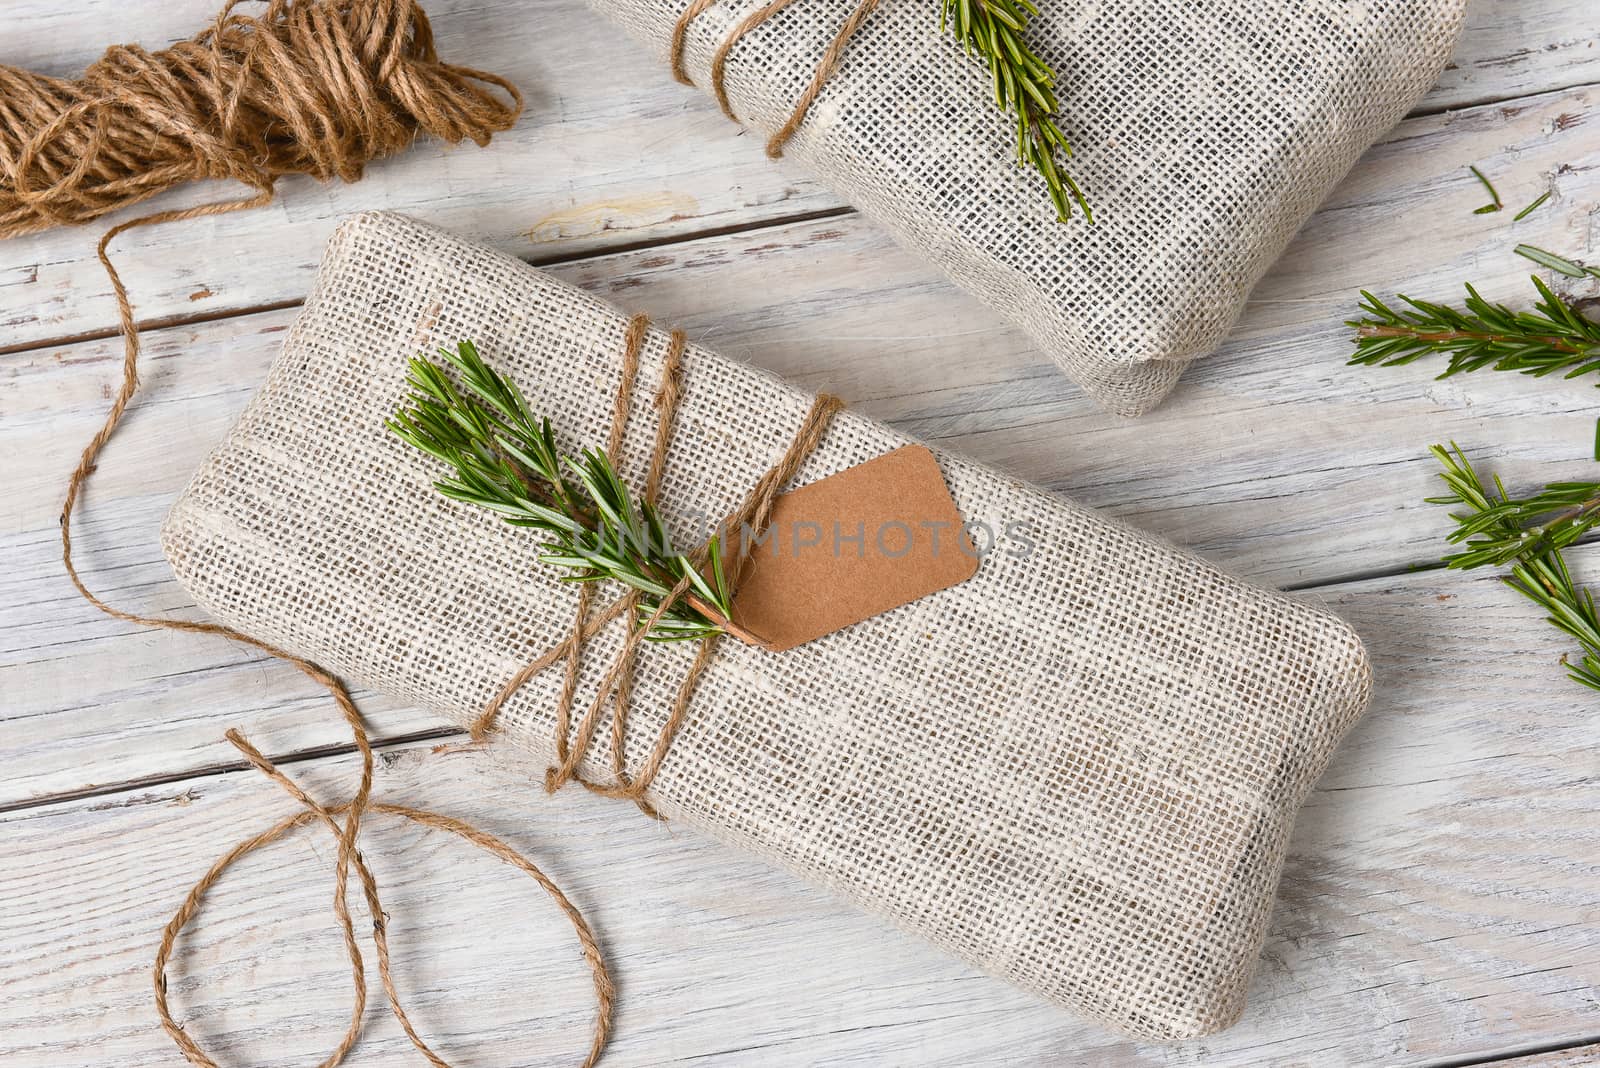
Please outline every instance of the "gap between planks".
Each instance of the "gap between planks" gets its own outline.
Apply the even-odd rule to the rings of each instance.
[[[522,261],[538,268],[547,268],[629,254],[741,234],[757,234],[764,231],[860,214],[851,206],[842,206],[808,211],[705,228],[684,233],[617,243],[603,249],[557,253],[546,256],[519,256]],[[141,333],[211,323],[263,313],[296,309],[304,304],[304,297],[184,315],[170,315],[136,322],[136,329]],[[118,327],[109,327],[7,345],[0,343],[0,357],[119,337],[123,331]],[[130,301],[137,310],[136,284],[129,285]],[[113,248],[110,253],[114,264],[117,258]]]
[[[0,803],[0,816],[95,798],[110,797],[185,783],[203,781],[251,769],[251,765],[242,759],[238,761],[220,762],[178,772],[151,775],[74,790],[59,791],[53,794]],[[466,737],[467,732],[457,727],[443,726],[371,739],[370,745],[376,757],[381,759],[385,751],[401,749],[427,742],[441,742]],[[308,747],[272,756],[273,764],[284,768],[319,760],[353,755],[356,751],[354,743],[335,743]],[[261,657],[261,663],[269,662],[272,658]]]
[[[1518,1047],[1486,1055],[1475,1055],[1432,1062],[1419,1068],[1475,1068],[1486,1065],[1515,1065],[1522,1068],[1573,1068],[1600,1063],[1600,1033],[1574,1041]]]
[[[0,816],[98,797],[109,797],[227,775],[251,769],[245,760],[224,761],[185,770],[139,777],[0,803]],[[1281,587],[1287,593],[1328,593],[1341,587],[1372,581],[1444,570],[1442,563],[1427,564],[1409,563],[1326,580]],[[370,738],[371,749],[380,757],[385,751],[403,748],[426,742],[442,742],[467,736],[465,731],[450,725]],[[274,763],[285,767],[333,757],[347,756],[357,752],[353,743],[327,743],[286,751],[273,756]],[[271,664],[275,658],[262,656],[249,662]],[[1576,543],[1580,547],[1600,539],[1598,535]],[[1463,1065],[1481,1063],[1466,1060]]]

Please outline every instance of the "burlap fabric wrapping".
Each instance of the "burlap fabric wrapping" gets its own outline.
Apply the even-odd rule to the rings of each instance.
[[[1401,118],[1439,75],[1461,25],[1465,0],[1299,0],[1264,4],[1243,0],[1119,0],[1115,3],[1043,2],[1027,39],[1059,76],[1062,124],[1077,152],[1069,167],[1095,208],[1096,224],[1057,222],[1038,174],[1015,165],[1015,126],[995,109],[988,69],[939,32],[938,0],[882,0],[855,34],[784,154],[801,159],[819,178],[977,296],[1016,322],[1103,407],[1126,416],[1144,413],[1167,395],[1188,363],[1215,350],[1237,317],[1249,292],[1299,227],[1368,145]],[[766,135],[784,125],[855,3],[795,0],[747,33],[726,55],[725,84],[735,115]],[[685,73],[706,88],[712,58],[737,24],[764,0],[717,0],[687,23]],[[666,59],[674,28],[690,0],[589,0]]]
[[[966,520],[1031,520],[1037,548],[1026,559],[995,550],[968,582],[782,654],[725,640],[701,681],[691,713],[647,797],[661,811],[825,885],[990,972],[1132,1034],[1166,1039],[1206,1035],[1236,1019],[1263,935],[1295,811],[1368,698],[1369,670],[1359,639],[1333,616],[1231,578],[1193,556],[960,457],[937,455]],[[537,538],[432,491],[435,466],[386,432],[383,421],[404,397],[407,357],[467,337],[554,422],[562,447],[606,441],[628,320],[615,309],[518,261],[392,214],[351,219],[333,238],[316,286],[262,389],[171,510],[163,536],[174,571],[203,607],[226,624],[464,724],[527,662],[570,631],[577,591],[535,560]],[[725,515],[789,443],[812,398],[756,370],[691,345],[661,499],[666,513]],[[631,768],[646,756],[695,650],[647,645],[638,664],[627,756]],[[504,706],[500,725],[537,777],[549,761],[561,671],[536,676]],[[797,480],[812,481],[906,443],[905,436],[846,410],[837,417]],[[619,470],[637,485],[647,467],[666,332],[654,331],[645,346]],[[616,625],[594,638],[580,687],[590,694],[622,637]],[[609,730],[600,729],[584,774],[610,778]]]

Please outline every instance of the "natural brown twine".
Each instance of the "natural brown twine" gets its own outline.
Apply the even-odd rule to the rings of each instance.
[[[405,1011],[392,977],[386,920],[375,878],[357,846],[363,818],[373,811],[452,833],[529,874],[571,922],[593,976],[598,1013],[584,1068],[597,1064],[610,1034],[616,991],[593,933],[574,904],[538,867],[500,839],[447,816],[371,799],[375,759],[366,728],[345,684],[312,662],[217,623],[144,616],[113,607],[86,587],[72,559],[71,520],[75,504],[138,388],[139,333],[128,293],[108,254],[110,242],[130,228],[239,211],[271,202],[279,176],[298,173],[354,181],[368,161],[400,150],[423,131],[453,143],[469,138],[481,145],[514,122],[524,103],[518,89],[498,76],[438,61],[427,16],[410,0],[273,0],[257,19],[233,13],[242,0],[229,0],[210,29],[155,54],[132,46],[115,46],[79,80],[70,82],[0,66],[0,239],[89,221],[191,179],[232,177],[255,190],[254,195],[226,202],[158,212],[110,227],[96,251],[115,292],[124,344],[122,384],[105,419],[70,476],[60,519],[63,565],[72,584],[89,603],[113,618],[143,626],[231,638],[289,663],[330,692],[350,729],[362,763],[357,789],[349,802],[329,807],[315,800],[234,729],[225,735],[250,764],[284,789],[301,809],[231,848],[195,883],[164,930],[153,969],[156,1007],[164,1029],[193,1065],[219,1067],[172,1015],[165,972],[183,928],[197,915],[208,891],[236,861],[310,822],[322,823],[338,841],[333,907],[351,965],[354,1000],[348,1028],[321,1068],[338,1066],[357,1042],[367,1002],[365,965],[348,902],[348,876],[354,868],[371,918],[379,977],[392,1012],[413,1045],[437,1068],[449,1067],[423,1040]],[[626,797],[655,816],[645,797],[688,711],[695,686],[714,650],[714,640],[703,642],[657,742],[637,776],[630,779],[623,765],[632,663],[646,628],[632,628],[569,747],[567,736],[585,640],[618,616],[634,617],[638,598],[627,595],[590,618],[591,586],[584,584],[574,628],[569,638],[518,674],[474,723],[474,738],[483,737],[516,687],[562,657],[569,663],[558,711],[557,758],[545,782],[551,791],[573,779],[606,796]],[[839,401],[820,397],[784,458],[756,486],[732,522],[764,525],[773,501],[820,439]],[[656,402],[660,417],[646,485],[646,499],[656,500],[680,392],[684,336],[673,333]],[[618,453],[649,321],[640,315],[630,323],[609,442]],[[611,784],[588,783],[576,773],[608,699],[614,701]],[[687,592],[687,580],[672,591],[648,622],[652,624]],[[497,86],[511,96],[508,104],[475,83]]]
[[[380,979],[392,1012],[413,1044],[436,1068],[450,1068],[419,1035],[402,1005],[392,978],[385,916],[375,879],[356,845],[361,823],[366,812],[391,814],[455,834],[526,872],[548,893],[573,926],[592,972],[598,1008],[595,1032],[583,1068],[597,1064],[609,1036],[616,990],[595,937],[578,909],[540,869],[503,841],[453,818],[400,805],[372,801],[373,752],[360,715],[343,682],[308,661],[218,624],[136,616],[105,604],[83,585],[71,561],[67,511],[62,522],[65,567],[81,594],[110,616],[145,625],[231,637],[293,664],[335,696],[361,754],[362,770],[356,793],[347,804],[324,807],[278,769],[235,729],[225,735],[251,764],[278,784],[301,805],[301,810],[234,846],[197,881],[163,932],[155,964],[156,1003],[163,1025],[190,1061],[205,1068],[219,1068],[171,1016],[164,973],[180,933],[198,912],[204,895],[237,860],[303,825],[319,820],[338,840],[334,909],[351,963],[355,1000],[350,1025],[323,1068],[339,1064],[357,1041],[366,1000],[365,968],[347,901],[347,880],[352,866],[360,879],[372,926]],[[559,766],[547,770],[546,787],[551,793],[572,780],[603,796],[629,799],[652,818],[662,818],[645,798],[685,720],[698,682],[715,653],[717,635],[702,641],[652,750],[637,774],[630,778],[624,766],[631,669],[637,650],[652,627],[690,587],[687,578],[672,589],[644,624],[631,628],[570,743],[568,736],[585,641],[618,617],[633,619],[639,596],[632,591],[590,618],[590,584],[581,584],[576,621],[571,635],[517,672],[472,723],[473,741],[484,740],[508,699],[532,677],[565,659],[568,669],[556,710],[555,746]],[[842,403],[836,396],[817,396],[785,454],[755,485],[725,526],[729,530],[765,530],[776,498],[816,448]],[[656,398],[657,430],[645,487],[646,500],[656,502],[682,387],[683,332],[672,332]],[[609,451],[619,454],[649,320],[641,314],[631,320],[626,333],[621,381],[613,407]],[[577,774],[608,701],[613,705],[612,783],[595,783]],[[67,506],[93,468],[92,462],[73,473]],[[731,571],[736,576],[748,556],[751,540],[741,538]],[[710,542],[690,557],[696,568],[706,566]]]
[[[572,924],[593,974],[599,1008],[586,1066],[596,1064],[609,1034],[615,992],[596,939],[574,905],[538,868],[503,841],[447,816],[370,800],[374,757],[365,726],[343,682],[309,661],[219,624],[139,615],[112,606],[88,589],[72,561],[71,521],[75,504],[138,388],[139,334],[126,288],[108,255],[109,242],[130,228],[247,209],[271,202],[277,178],[290,173],[356,181],[368,161],[404,148],[422,131],[451,142],[470,139],[481,145],[513,124],[524,103],[518,89],[498,76],[439,62],[425,13],[406,0],[273,0],[258,18],[233,13],[240,0],[231,0],[205,32],[154,54],[133,46],[114,46],[76,82],[0,66],[0,239],[86,222],[195,178],[232,178],[256,190],[252,196],[222,203],[158,212],[109,228],[96,252],[115,290],[124,345],[121,388],[69,479],[60,520],[63,564],[71,583],[90,604],[113,618],[144,626],[231,638],[293,665],[332,695],[352,733],[362,766],[356,794],[346,804],[324,807],[281,772],[235,729],[226,734],[231,744],[300,803],[301,810],[230,849],[194,884],[163,933],[153,972],[156,1005],[164,1028],[190,1062],[209,1068],[217,1064],[171,1015],[165,972],[181,930],[194,918],[211,886],[239,859],[315,819],[338,839],[334,909],[351,964],[355,1001],[347,1031],[322,1066],[339,1065],[359,1037],[367,996],[365,966],[347,901],[349,871],[355,868],[370,913],[380,977],[392,1011],[408,1037],[434,1066],[448,1066],[417,1034],[392,980],[384,914],[374,877],[356,845],[364,813],[381,812],[452,833],[525,871],[546,890]],[[511,97],[503,102],[476,82],[498,87]]]
[[[428,17],[413,0],[272,0],[257,17],[235,13],[242,0],[230,0],[206,31],[157,52],[126,44],[112,47],[77,80],[63,80],[0,65],[0,238],[92,220],[179,184],[198,179],[233,179],[257,191],[256,198],[164,217],[181,218],[262,204],[283,175],[306,174],[321,179],[358,180],[367,162],[406,148],[421,132],[454,144],[469,139],[481,145],[513,125],[524,103],[516,86],[496,75],[439,61]]]
[[[554,743],[557,765],[547,769],[545,786],[552,793],[573,781],[600,795],[633,801],[646,815],[661,818],[643,796],[655,779],[688,712],[699,680],[713,657],[720,634],[702,640],[655,743],[636,776],[628,777],[624,763],[632,664],[639,647],[659,619],[690,592],[691,580],[685,577],[672,588],[642,625],[632,627],[568,742],[583,648],[589,637],[618,617],[633,619],[641,596],[631,590],[590,619],[590,584],[582,584],[574,626],[568,637],[519,669],[471,723],[473,741],[486,740],[506,702],[530,680],[565,658],[567,667],[555,714]],[[843,401],[823,393],[816,398],[782,457],[755,483],[739,507],[722,525],[727,532],[764,531],[777,497],[817,447]],[[655,504],[681,392],[681,362],[686,339],[680,330],[671,334],[661,386],[656,395],[657,429],[645,490],[646,500]],[[632,319],[626,332],[622,375],[612,412],[610,454],[619,454],[648,320],[641,314]],[[603,784],[583,778],[578,772],[608,705],[613,708],[611,743],[613,782]],[[750,552],[752,540],[739,536],[729,573],[737,577]],[[709,540],[689,556],[693,567],[705,568],[712,546]]]
[[[841,26],[820,59],[811,80],[796,102],[788,119],[767,141],[765,151],[770,158],[781,158],[785,146],[803,124],[810,110],[842,58],[852,38],[879,4],[880,0],[858,0],[857,6]],[[714,53],[710,67],[711,88],[720,108],[730,120],[738,121],[725,88],[725,69],[729,53],[747,34],[788,6],[793,0],[770,0],[765,5],[750,12],[733,27]],[[685,66],[686,37],[689,27],[698,17],[715,4],[718,0],[691,0],[673,27],[670,45],[670,64],[675,79],[685,85],[693,85]]]

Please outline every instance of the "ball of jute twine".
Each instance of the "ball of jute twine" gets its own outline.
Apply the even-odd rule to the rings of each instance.
[[[544,889],[573,926],[593,977],[599,1012],[584,1066],[596,1064],[609,1036],[615,990],[597,941],[576,907],[543,872],[505,842],[451,817],[371,800],[374,754],[361,716],[342,681],[306,659],[215,623],[145,616],[112,606],[86,587],[72,560],[71,521],[75,503],[138,388],[139,333],[126,289],[107,252],[110,241],[130,228],[242,210],[271,202],[278,178],[294,174],[355,182],[368,162],[401,150],[421,135],[482,145],[514,124],[524,105],[517,87],[496,75],[440,61],[426,14],[411,0],[273,0],[255,15],[238,12],[244,0],[230,0],[207,30],[161,51],[115,45],[79,79],[65,80],[0,65],[0,239],[90,221],[192,180],[231,178],[254,191],[248,198],[158,212],[117,224],[101,237],[97,251],[116,295],[124,342],[122,385],[105,420],[69,478],[60,524],[64,568],[79,593],[104,614],[143,626],[229,637],[287,662],[327,690],[341,710],[361,759],[360,783],[349,802],[325,806],[306,793],[235,729],[225,735],[249,762],[292,796],[301,809],[233,847],[194,884],[164,932],[154,968],[155,1001],[163,1027],[193,1065],[218,1066],[170,1012],[165,971],[181,931],[199,910],[206,893],[237,860],[304,825],[322,824],[339,842],[333,905],[350,962],[355,997],[348,1029],[321,1066],[339,1065],[359,1038],[366,1005],[365,966],[348,901],[348,877],[354,869],[370,915],[379,976],[393,1013],[418,1051],[437,1068],[449,1065],[422,1040],[401,1004],[391,973],[386,921],[375,880],[357,845],[364,814],[385,814],[450,833],[524,871]]]
[[[279,177],[294,174],[355,182],[368,162],[400,151],[422,133],[453,143],[469,139],[481,145],[514,123],[523,105],[513,84],[493,74],[440,62],[424,11],[412,0],[274,0],[255,16],[238,12],[242,0],[230,0],[206,31],[154,53],[134,45],[113,46],[78,79],[66,80],[0,65],[0,239],[60,225],[88,222],[186,181],[227,178],[269,195]]]

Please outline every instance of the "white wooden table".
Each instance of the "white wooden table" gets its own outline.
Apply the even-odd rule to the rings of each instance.
[[[758,145],[574,0],[431,0],[444,55],[510,75],[530,92],[526,118],[487,151],[421,145],[346,188],[289,180],[270,209],[127,234],[115,251],[149,329],[143,391],[82,506],[79,542],[88,583],[125,608],[195,617],[156,544],[164,509],[261,380],[336,219],[357,208],[396,208],[501,246],[738,357],[843,396],[862,410],[1191,546],[1239,573],[1329,605],[1357,625],[1378,663],[1378,697],[1302,815],[1249,1009],[1235,1029],[1190,1045],[1138,1045],[995,982],[755,861],[576,790],[546,799],[532,772],[493,752],[432,754],[446,728],[373,693],[358,695],[383,746],[378,793],[458,815],[507,838],[546,867],[596,923],[621,980],[621,1013],[607,1065],[1380,1064],[1583,1064],[1600,1053],[1600,700],[1561,678],[1562,641],[1494,577],[1414,570],[1441,555],[1427,444],[1454,438],[1516,485],[1593,475],[1594,387],[1489,374],[1435,383],[1428,365],[1388,371],[1344,367],[1357,287],[1454,300],[1470,279],[1490,297],[1525,303],[1531,265],[1509,253],[1519,240],[1600,263],[1600,6],[1593,0],[1476,0],[1453,66],[1415,114],[1365,157],[1266,279],[1223,352],[1195,367],[1162,409],[1131,424],[1099,413],[1014,330],[905,253],[795,167],[767,162]],[[218,640],[140,629],[102,617],[72,594],[60,566],[55,522],[65,476],[103,415],[121,360],[113,305],[87,229],[0,243],[0,998],[0,1064],[20,1066],[178,1064],[181,1057],[155,1024],[149,971],[159,931],[192,881],[233,841],[288,811],[289,799],[242,763],[221,736],[236,724],[294,775],[339,799],[353,778],[347,736],[325,696],[289,668]],[[563,920],[522,876],[429,834],[378,823],[365,849],[385,886],[400,985],[423,1032],[457,1064],[573,1065],[587,1042],[592,996]],[[312,1064],[338,1040],[349,1007],[348,973],[329,910],[332,843],[309,833],[247,862],[218,890],[171,973],[175,1004],[188,1029],[231,1064]],[[197,29],[216,1],[7,0],[0,15],[0,61],[70,76],[113,40],[159,45]],[[353,1064],[418,1062],[378,998]],[[1523,221],[1471,213],[1484,200],[1467,164],[1490,173],[1513,211],[1549,187],[1553,201]],[[195,189],[167,202],[215,200],[222,189]],[[1573,554],[1598,579],[1600,548]]]

